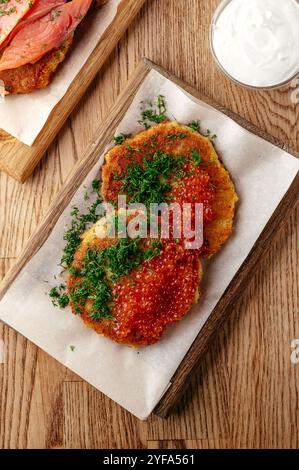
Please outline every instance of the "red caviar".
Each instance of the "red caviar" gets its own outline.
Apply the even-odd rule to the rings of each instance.
[[[163,253],[149,261],[145,261],[141,266],[132,270],[128,276],[120,278],[118,282],[112,285],[112,297],[113,307],[111,311],[112,319],[103,319],[99,321],[92,320],[90,316],[91,304],[87,304],[81,314],[82,320],[98,332],[118,342],[137,346],[153,344],[159,340],[167,325],[171,324],[182,319],[196,299],[201,268],[197,250],[186,251],[181,243],[177,243],[173,240],[163,240]],[[70,276],[68,284],[69,292],[79,279],[74,276]],[[75,305],[71,302],[71,306],[74,312]],[[82,249],[80,256],[85,256]]]

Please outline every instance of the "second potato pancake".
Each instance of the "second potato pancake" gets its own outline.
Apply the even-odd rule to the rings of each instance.
[[[103,218],[83,235],[82,243],[77,249],[67,284],[67,289],[73,313],[79,315],[86,324],[97,332],[117,342],[134,346],[146,346],[157,342],[168,326],[181,320],[199,298],[199,286],[202,276],[201,264],[196,250],[185,250],[182,243],[171,240],[158,240],[146,239],[140,240],[111,238],[102,231],[107,219]]]

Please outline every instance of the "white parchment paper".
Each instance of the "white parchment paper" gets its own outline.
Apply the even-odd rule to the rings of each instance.
[[[110,1],[98,10],[93,12],[93,20],[90,24],[90,28],[84,34],[80,40],[71,51],[63,65],[55,76],[53,82],[45,89],[36,91],[30,94],[20,95],[9,95],[0,101],[0,128],[12,135],[29,146],[33,144],[36,138],[44,126],[52,110],[63,97],[71,84],[82,68],[103,34],[117,13],[117,8],[121,0],[108,0]]]
[[[53,307],[46,292],[59,281],[52,278],[60,272],[58,265],[64,244],[62,240],[63,233],[69,221],[70,206],[63,214],[45,244],[19,275],[0,303],[0,318],[27,337],[62,363],[142,420],[149,415],[169,385],[172,376],[195,338],[235,274],[245,259],[268,220],[290,185],[299,168],[299,161],[294,157],[243,129],[228,117],[190,96],[157,72],[152,71],[143,83],[117,132],[134,132],[139,130],[140,101],[154,99],[159,93],[166,97],[168,113],[184,124],[200,118],[203,128],[208,128],[218,136],[216,146],[235,183],[240,199],[236,217],[234,234],[219,253],[205,266],[205,276],[202,288],[203,296],[200,304],[196,305],[183,321],[170,328],[158,344],[137,351],[125,346],[118,345],[87,328],[79,318],[72,315],[69,308],[62,311]],[[84,196],[87,187],[97,175],[104,157],[99,155],[99,161],[72,201],[71,206],[76,205],[83,210],[85,205]]]

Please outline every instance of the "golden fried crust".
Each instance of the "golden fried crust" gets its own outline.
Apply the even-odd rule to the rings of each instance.
[[[3,80],[6,91],[11,94],[21,94],[30,93],[35,90],[45,88],[49,85],[58,67],[64,60],[73,42],[73,35],[71,35],[59,48],[51,51],[41,58],[40,60],[33,64],[27,64],[18,68],[2,71],[0,73],[0,80]]]
[[[208,257],[218,252],[232,232],[236,203],[238,199],[233,183],[228,172],[220,161],[210,140],[197,132],[192,131],[189,127],[181,125],[175,122],[164,122],[138,134],[134,137],[128,139],[121,145],[114,146],[106,155],[105,162],[102,171],[102,194],[105,200],[116,200],[117,194],[121,192],[122,183],[114,178],[114,174],[125,175],[126,167],[132,163],[132,158],[128,158],[128,147],[141,150],[133,155],[134,160],[141,162],[146,152],[152,152],[152,148],[176,155],[189,155],[192,150],[197,149],[200,153],[202,161],[200,166],[204,172],[208,173],[215,194],[213,204],[213,219],[204,225],[204,232],[205,246],[201,255]],[[184,138],[171,139],[167,136],[176,134],[185,134]]]

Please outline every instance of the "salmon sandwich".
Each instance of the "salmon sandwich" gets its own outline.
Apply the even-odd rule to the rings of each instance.
[[[1,0],[0,5],[0,80],[4,82],[5,92],[11,94],[28,93],[48,86],[59,66],[64,60],[72,45],[76,29],[92,8],[104,4],[108,0],[73,0],[69,1],[63,0]]]

